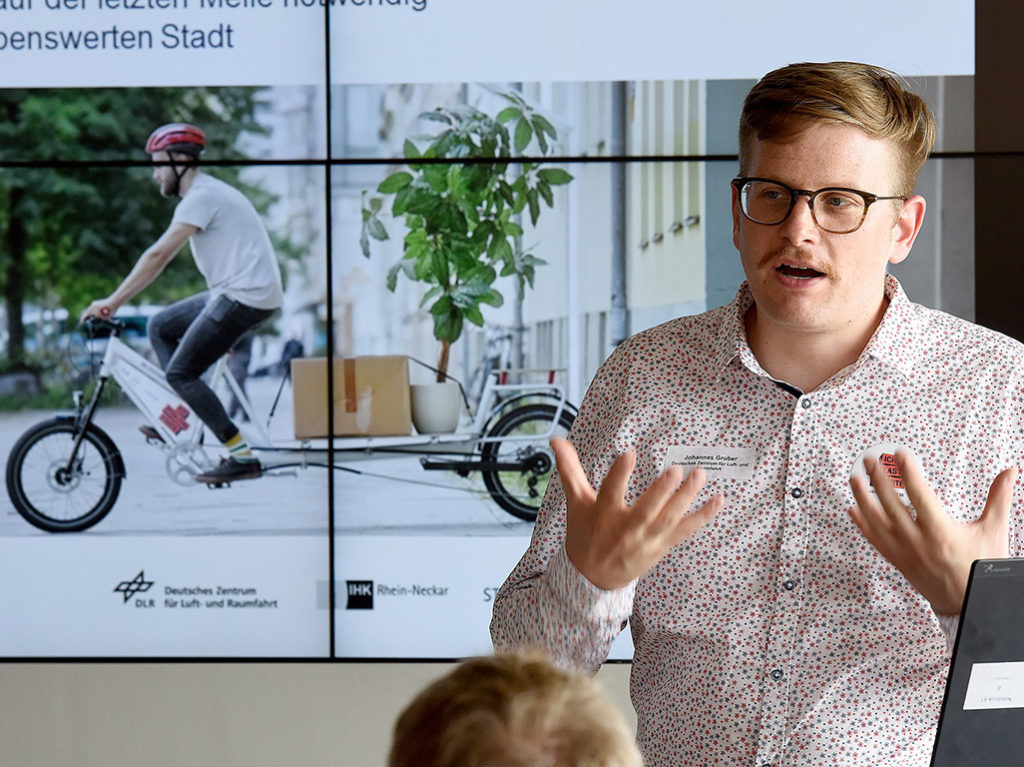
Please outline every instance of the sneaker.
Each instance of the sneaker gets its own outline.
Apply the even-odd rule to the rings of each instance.
[[[259,478],[262,474],[262,467],[258,460],[242,462],[231,458],[222,458],[219,466],[196,476],[195,480],[200,483],[215,484],[229,483],[233,481]]]
[[[139,431],[146,437],[147,441],[154,441],[164,443],[165,441],[161,434],[153,427],[147,424],[146,424],[139,427]]]

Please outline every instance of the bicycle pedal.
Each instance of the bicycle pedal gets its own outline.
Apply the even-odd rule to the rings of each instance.
[[[230,488],[231,484],[230,482],[222,481],[220,482],[209,482],[205,483],[208,488],[212,490],[223,489]]]

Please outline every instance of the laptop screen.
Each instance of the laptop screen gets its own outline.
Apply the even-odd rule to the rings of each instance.
[[[1024,764],[1024,559],[977,560],[972,567],[952,659],[932,761],[932,767],[959,767],[963,765],[997,765]]]

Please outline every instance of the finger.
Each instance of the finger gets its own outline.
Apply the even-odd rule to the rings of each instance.
[[[1004,539],[1008,536],[1008,528],[1009,512],[1013,498],[1013,493],[1018,475],[1017,467],[1011,467],[998,474],[990,488],[984,509],[978,521],[988,529],[1002,534]]]
[[[636,461],[636,453],[632,450],[627,450],[616,458],[597,492],[597,499],[608,504],[612,508],[623,508],[625,504],[625,497],[628,486]]]
[[[946,521],[948,516],[924,475],[920,463],[910,454],[903,450],[897,450],[895,456],[909,499],[916,513],[916,523],[926,529]]]
[[[850,478],[850,485],[856,501],[858,514],[854,522],[861,521],[858,525],[867,536],[869,531],[865,529],[865,525],[869,528],[872,535],[880,532],[891,536],[895,530],[893,522],[885,511],[876,495],[871,492],[868,479],[860,476],[855,476]]]
[[[656,535],[668,535],[674,546],[676,540],[683,540],[678,536],[684,531],[680,530],[681,521],[690,515],[690,509],[697,496],[705,486],[707,478],[706,472],[698,466],[689,474],[684,482],[665,500],[656,517],[652,518],[649,528],[649,534]],[[721,497],[720,493],[714,497]]]
[[[893,557],[899,549],[894,526],[886,513],[868,488],[868,484],[864,477],[851,477],[850,483],[857,501],[857,505],[849,508],[848,513],[851,519],[864,536],[866,540],[888,560],[893,562]]]
[[[877,499],[893,527],[893,533],[901,537],[914,538],[917,533],[910,511],[897,494],[892,481],[879,460],[866,459],[865,466]]]
[[[691,514],[686,514],[676,521],[675,527],[670,531],[671,543],[673,547],[690,537],[709,522],[724,508],[725,498],[723,494],[716,494],[699,509]]]
[[[675,523],[675,515],[684,514],[704,483],[704,472],[696,468],[681,485],[682,469],[677,466],[671,466],[649,486],[632,507],[631,513],[646,526],[646,534],[653,536],[662,534],[665,528]],[[679,507],[681,511],[673,511]]]
[[[593,500],[596,495],[583,469],[574,446],[567,440],[563,438],[551,438],[550,444],[555,454],[556,465],[567,501],[580,499]]]

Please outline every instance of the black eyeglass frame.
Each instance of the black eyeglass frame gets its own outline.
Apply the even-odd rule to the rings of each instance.
[[[789,217],[799,196],[804,196],[808,198],[808,203],[812,218],[817,226],[824,231],[836,234],[844,234],[856,232],[862,225],[870,206],[877,201],[890,200],[900,200],[905,202],[908,198],[904,196],[882,196],[856,189],[843,187],[827,187],[814,191],[809,190],[793,189],[784,183],[774,179],[755,177],[736,177],[730,182],[736,190],[739,199],[740,209],[745,218],[755,223],[769,226],[780,225]],[[861,217],[854,228],[845,230],[834,230],[824,226],[818,221],[815,211],[814,202],[818,195],[829,191],[855,194],[863,199],[864,205]],[[778,186],[790,193],[790,202],[786,212],[777,222],[766,222],[755,219],[747,212],[743,187],[752,182],[764,182]]]

